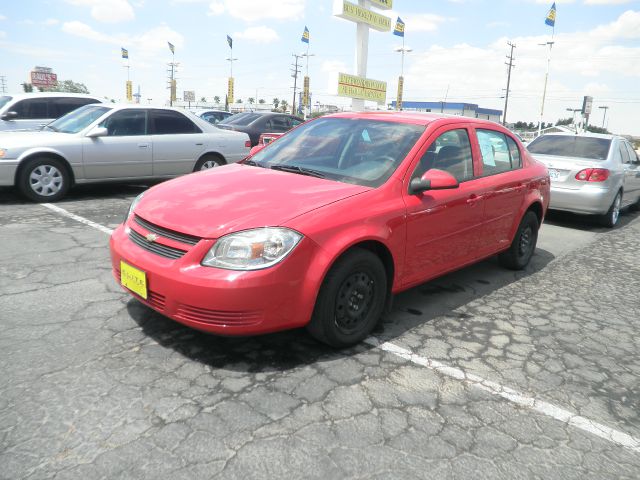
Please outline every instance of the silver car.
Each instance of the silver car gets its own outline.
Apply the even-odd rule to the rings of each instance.
[[[248,155],[250,148],[249,136],[244,133],[220,130],[204,120],[176,109],[135,105],[94,104],[82,107],[47,125],[42,131],[28,132],[0,132],[0,186],[15,186],[29,199],[39,202],[53,202],[64,196],[72,184],[97,182],[167,178],[239,161]]]
[[[527,147],[534,157],[548,166],[551,183],[550,209],[563,210],[577,213],[598,215],[602,223],[609,227],[615,226],[619,217],[620,209],[629,206],[638,207],[640,203],[640,160],[630,144],[625,138],[613,135],[591,134],[573,134],[560,133],[543,135],[530,143]]]

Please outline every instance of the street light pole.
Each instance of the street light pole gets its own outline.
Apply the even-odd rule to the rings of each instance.
[[[542,46],[547,46],[549,47],[547,59],[547,70],[545,75],[545,79],[541,107],[540,117],[538,129],[538,137],[541,133],[542,126],[541,128],[544,112],[544,107],[545,103],[548,80],[550,67],[551,54],[552,48],[555,42],[554,41],[550,41],[543,44],[538,44]]]
[[[404,69],[404,58],[405,54],[414,51],[409,47],[405,47],[404,42],[404,36],[402,36],[403,42],[402,47],[398,47],[393,50],[401,53],[401,74],[399,78],[399,83],[404,81],[403,75]],[[398,98],[397,97],[396,104],[396,110],[402,110],[402,98]],[[399,86],[398,91],[399,96],[401,97],[402,95],[403,86]]]
[[[602,127],[604,130],[605,126],[605,122],[607,113],[607,111],[609,108],[609,106],[600,106],[597,108],[605,110],[604,111]]]

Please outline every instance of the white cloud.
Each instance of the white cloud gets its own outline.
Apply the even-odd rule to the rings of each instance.
[[[243,39],[256,42],[263,43],[271,43],[280,39],[276,31],[268,27],[264,26],[259,26],[257,27],[250,27],[246,29],[242,32],[238,32],[234,33],[234,38]]]
[[[254,22],[267,19],[284,20],[293,20],[302,18],[304,14],[306,0],[280,0],[275,4],[270,4],[264,0],[215,0],[209,4],[209,15],[220,15],[226,12],[231,16],[249,22]]]
[[[618,5],[630,3],[634,0],[585,0],[584,3],[588,5]]]
[[[50,19],[46,19],[43,23],[43,25],[50,26],[56,25],[60,23],[59,22],[58,20],[53,18],[48,18]]]
[[[2,31],[0,31],[0,38],[5,38],[7,36],[6,32]]]
[[[441,24],[445,22],[447,19],[439,15],[431,14],[408,14],[401,17],[405,23],[407,32],[432,32],[437,30]]]
[[[78,6],[91,7],[91,16],[98,21],[106,23],[114,23],[132,20],[134,19],[135,15],[133,8],[128,0],[111,0],[107,1],[101,0],[65,0],[70,4]]]
[[[0,14],[0,21],[6,20],[8,18],[5,16]]]
[[[65,22],[62,26],[62,31],[69,34],[96,41],[108,43],[119,43],[117,39],[111,36],[98,32],[88,25],[78,21],[73,21],[71,22]]]

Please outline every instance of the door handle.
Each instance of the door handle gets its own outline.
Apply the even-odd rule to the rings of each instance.
[[[140,148],[148,148],[149,146],[149,144],[143,143],[139,143],[138,146]]]
[[[466,199],[466,203],[473,206],[474,205],[480,200],[484,197],[481,195],[471,194],[467,200]]]
[[[202,146],[204,144],[202,143],[197,143],[194,145],[198,146]]]

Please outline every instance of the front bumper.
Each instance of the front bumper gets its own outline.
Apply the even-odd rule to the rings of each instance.
[[[181,258],[173,260],[145,250],[130,240],[128,227],[120,225],[112,235],[110,241],[113,275],[120,284],[120,261],[146,272],[148,295],[146,300],[123,287],[127,292],[158,312],[178,322],[196,329],[223,335],[249,335],[266,333],[304,326],[310,319],[321,279],[308,275],[309,267],[318,248],[316,244],[305,237],[281,263],[263,270],[249,271],[235,271],[201,266],[200,262],[215,241],[202,239]]]
[[[554,186],[552,182],[550,193],[550,201],[549,208],[553,209],[585,214],[604,214],[608,211],[614,200],[617,190],[611,186],[604,188],[598,186],[585,184],[584,186],[578,189],[571,189]]]
[[[15,177],[19,162],[18,160],[4,160],[0,159],[0,186],[13,186],[15,183]]]

